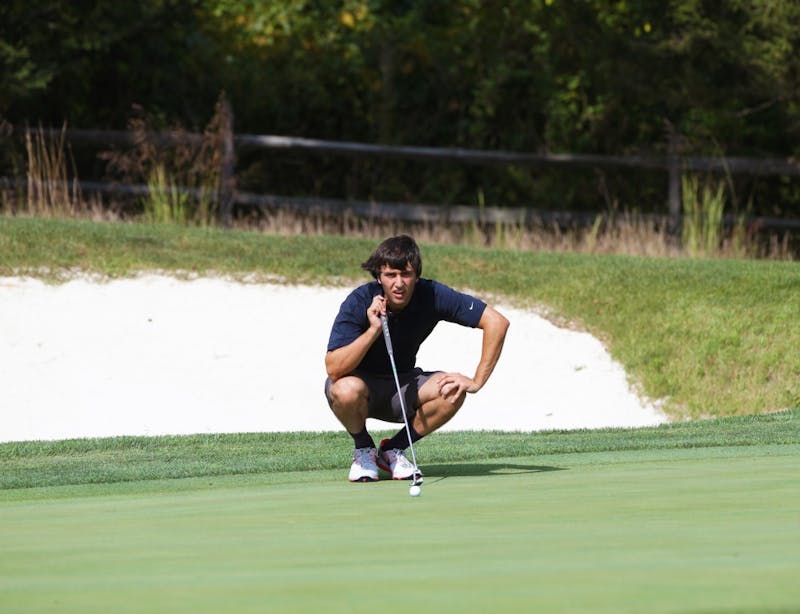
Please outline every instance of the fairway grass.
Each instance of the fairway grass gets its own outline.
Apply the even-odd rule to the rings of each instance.
[[[800,489],[800,444],[760,445],[567,453],[426,465],[422,497],[410,498],[407,482],[347,483],[343,469],[5,490],[0,495],[0,612],[373,612],[381,609],[426,612],[618,611],[735,611],[793,610],[800,602]]]

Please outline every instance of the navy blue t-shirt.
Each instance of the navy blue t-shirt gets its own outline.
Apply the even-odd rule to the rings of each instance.
[[[470,327],[476,327],[486,307],[484,302],[433,280],[418,278],[410,303],[398,314],[389,312],[388,320],[397,372],[409,372],[416,366],[416,356],[421,344],[430,334],[439,321],[447,321]],[[328,352],[350,344],[369,328],[369,321],[366,313],[375,295],[383,295],[382,287],[376,280],[360,286],[350,293],[341,306],[332,328],[328,344]],[[380,337],[371,347],[357,369],[376,374],[391,375],[391,366],[384,341]]]

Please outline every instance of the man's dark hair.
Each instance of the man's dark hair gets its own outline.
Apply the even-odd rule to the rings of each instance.
[[[418,277],[422,274],[422,262],[419,248],[415,240],[407,235],[399,235],[385,240],[378,246],[368,260],[361,264],[361,268],[371,273],[375,279],[379,279],[381,270],[384,265],[394,269],[405,270],[409,263]]]

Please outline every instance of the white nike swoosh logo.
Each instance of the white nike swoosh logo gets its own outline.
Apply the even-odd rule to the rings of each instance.
[[[473,310],[474,302],[472,303],[471,304],[469,308],[469,310]]]

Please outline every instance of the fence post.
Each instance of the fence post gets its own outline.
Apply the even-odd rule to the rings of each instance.
[[[232,211],[235,189],[235,177],[234,173],[235,163],[234,135],[233,130],[233,114],[231,106],[227,98],[223,93],[220,98],[220,110],[222,123],[221,127],[222,137],[222,156],[220,174],[219,208],[218,212],[220,223],[228,229],[232,223]]]
[[[682,229],[682,184],[680,150],[680,138],[671,122],[667,122],[668,134],[668,205],[669,214],[668,233],[674,243],[679,243]]]

